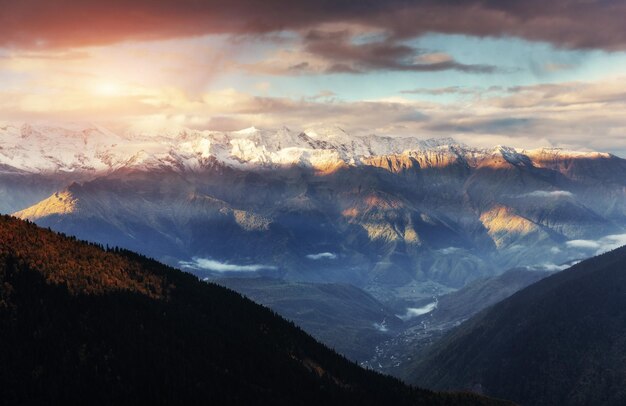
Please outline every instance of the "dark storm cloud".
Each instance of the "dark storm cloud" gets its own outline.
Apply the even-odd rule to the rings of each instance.
[[[315,1],[293,0],[231,0],[227,2],[215,0],[85,0],[81,1],[59,0],[0,0],[0,46],[28,47],[74,47],[131,40],[157,39],[221,33],[240,35],[254,35],[286,30],[307,30],[323,23],[353,23],[385,30],[393,38],[411,38],[430,32],[464,34],[478,36],[512,36],[550,42],[558,46],[569,48],[598,48],[610,50],[626,50],[626,2],[619,0],[531,0],[517,1],[487,0],[390,0],[386,1],[372,0],[319,0]],[[381,52],[387,52],[385,60],[368,62],[384,64],[409,51],[394,43],[388,50],[379,43]],[[453,69],[463,69],[460,65]]]

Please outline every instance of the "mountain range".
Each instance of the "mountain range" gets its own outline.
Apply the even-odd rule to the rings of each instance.
[[[443,307],[425,317],[416,313],[448,294],[485,278],[495,278],[511,268],[553,271],[626,242],[626,160],[607,153],[570,151],[552,148],[525,150],[502,146],[478,149],[447,138],[425,140],[414,137],[353,136],[338,128],[260,130],[255,128],[231,132],[167,129],[148,133],[134,129],[114,131],[98,126],[7,124],[0,126],[0,211],[91,242],[133,250],[208,280],[250,278],[232,287],[294,320],[321,341],[365,365],[402,376],[415,343],[407,345],[407,335],[422,337],[416,342],[425,344],[474,313],[468,310],[452,322],[437,319]],[[466,294],[456,307],[479,310],[493,303],[488,296],[478,304]],[[513,283],[492,294],[499,299],[526,285]]]
[[[544,149],[525,151],[507,147],[473,148],[448,139],[426,140],[374,136],[354,137],[337,128],[301,131],[248,129],[229,133],[190,130],[164,131],[152,134],[125,132],[118,134],[97,126],[69,128],[27,125],[0,127],[0,190],[3,195],[1,211],[92,241],[126,247],[208,278],[235,272],[248,272],[295,281],[349,283],[363,288],[383,301],[429,297],[433,288],[442,294],[479,278],[493,275],[517,266],[554,267],[566,261],[590,255],[623,234],[626,226],[626,160],[610,154]]]

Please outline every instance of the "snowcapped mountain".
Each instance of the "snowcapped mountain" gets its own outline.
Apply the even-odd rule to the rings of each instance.
[[[99,126],[63,127],[8,124],[0,128],[0,210],[67,233],[108,244],[124,246],[203,275],[217,276],[230,272],[252,272],[293,280],[352,283],[367,290],[383,301],[432,294],[431,290],[457,288],[472,280],[516,266],[544,266],[552,269],[571,259],[592,255],[614,236],[626,233],[626,160],[606,153],[567,151],[549,148],[525,151],[508,147],[474,148],[448,138],[429,140],[375,136],[354,137],[337,128],[268,131],[254,128],[232,132],[171,130],[148,133],[139,131],[113,132]]]
[[[310,129],[298,132],[283,128],[276,131],[260,130],[253,127],[235,132],[219,132],[184,129],[152,133],[139,132],[118,134],[99,126],[68,126],[62,127],[6,124],[0,127],[0,168],[33,173],[66,173],[79,172],[97,174],[106,173],[125,168],[145,170],[172,168],[179,171],[200,170],[216,162],[233,167],[277,168],[282,166],[297,165],[323,170],[331,170],[342,166],[385,165],[376,158],[393,156],[396,160],[417,161],[421,167],[435,167],[461,160],[473,167],[505,164],[518,165],[530,165],[534,157],[540,157],[544,160],[561,160],[565,158],[611,158],[610,154],[586,153],[549,149],[526,151],[500,146],[490,149],[473,148],[460,144],[449,138],[423,140],[412,137],[395,138],[372,135],[363,137],[350,135],[339,128]]]

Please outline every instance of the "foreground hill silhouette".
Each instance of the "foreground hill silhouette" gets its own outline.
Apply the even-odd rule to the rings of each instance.
[[[425,386],[440,389],[474,388],[490,395],[511,399],[523,405],[626,405],[626,246],[613,251],[587,260],[530,286],[488,309],[462,325],[435,345],[412,373],[411,381]]]
[[[395,379],[364,370],[320,344],[295,326],[262,307],[225,288],[202,282],[192,276],[127,251],[108,250],[48,231],[27,222],[4,216],[0,218],[0,373],[0,399],[7,404],[41,403],[140,404],[258,404],[295,405],[299,404],[494,405],[505,403],[468,394],[442,394],[408,387]]]

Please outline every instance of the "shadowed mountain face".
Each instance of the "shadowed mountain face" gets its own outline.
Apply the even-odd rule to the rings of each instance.
[[[267,306],[287,319],[294,321],[297,325],[316,338],[352,360],[359,361],[370,358],[376,345],[398,333],[404,326],[394,310],[387,307],[365,292],[351,285],[335,284],[317,284],[297,282],[287,282],[273,279],[259,278],[219,278],[215,282],[243,294],[256,302]]]
[[[467,394],[440,394],[407,387],[396,380],[361,369],[315,341],[292,324],[235,293],[127,251],[110,251],[55,234],[19,220],[0,217],[0,343],[0,397],[9,404],[54,403],[84,403],[103,404],[150,403],[159,404],[208,402],[218,404],[363,404],[494,405],[503,403]]]
[[[411,374],[416,361],[422,357],[432,344],[437,342],[440,338],[466,320],[483,310],[510,296],[519,290],[549,276],[550,272],[538,270],[514,269],[494,277],[477,280],[458,290],[438,297],[432,297],[416,306],[408,308],[398,316],[404,320],[402,326],[387,335],[386,340],[377,343],[372,355],[363,365],[408,381],[412,379]]]
[[[426,357],[412,372],[410,381],[436,389],[472,388],[494,396],[503,396],[525,405],[623,405],[626,401],[625,381],[626,369],[622,356],[626,351],[626,246],[608,253],[592,258],[528,287],[469,320],[433,346]]]

